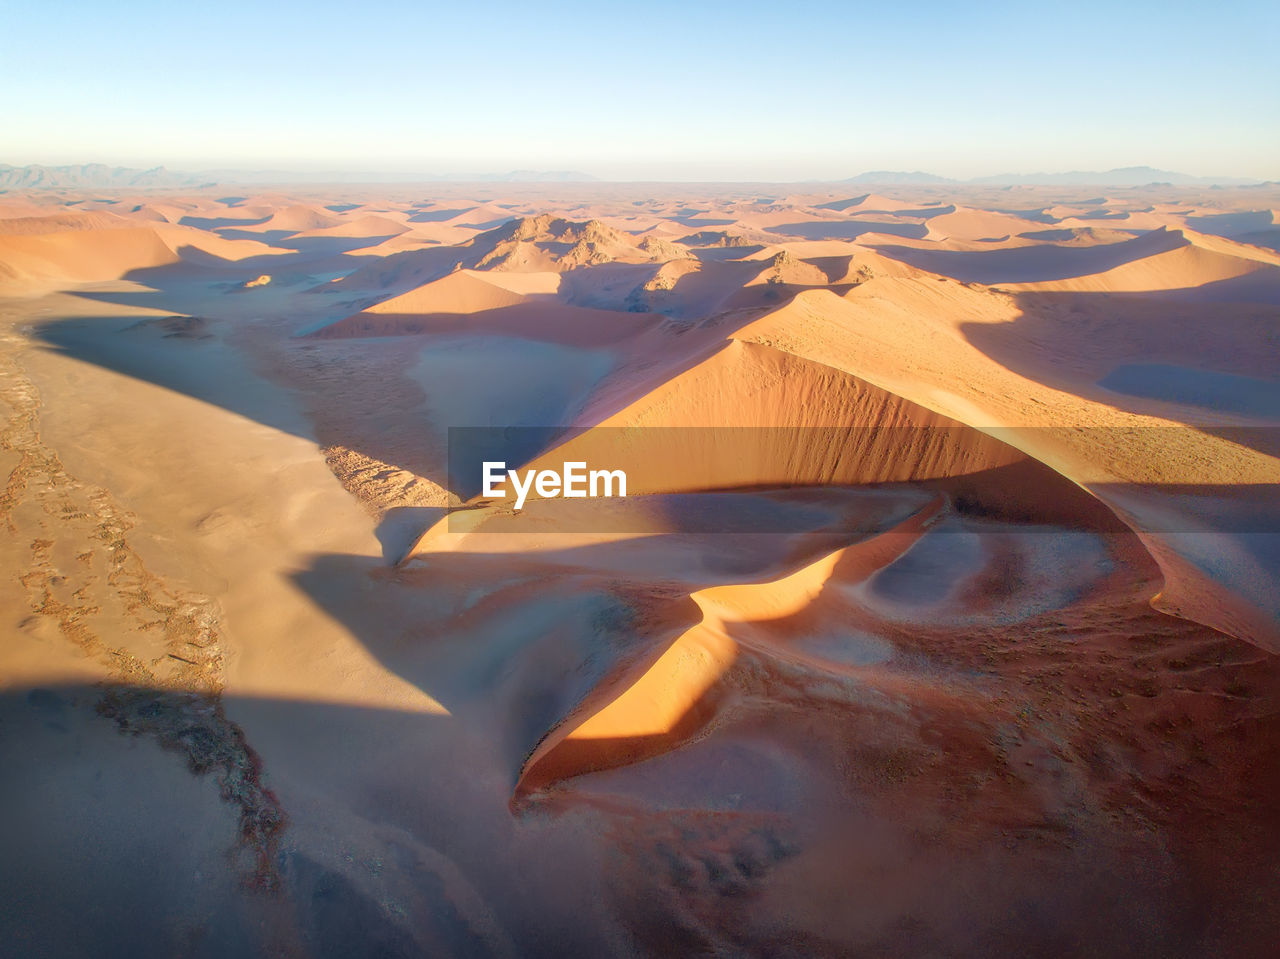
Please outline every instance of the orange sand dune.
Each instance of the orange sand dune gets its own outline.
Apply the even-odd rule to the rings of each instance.
[[[137,226],[130,219],[107,212],[94,212],[90,213],[70,213],[42,216],[25,216],[0,219],[0,235],[31,235],[63,232],[77,230],[96,230],[120,227]]]
[[[1271,263],[1259,256],[1242,257],[1210,248],[1189,241],[1178,248],[1148,256],[1093,274],[1042,282],[1005,284],[1012,290],[1049,290],[1091,292],[1145,292],[1197,288],[1209,284],[1255,274],[1280,292],[1280,265]]]
[[[648,390],[640,399],[531,462],[530,468],[556,468],[562,462],[604,463],[626,472],[629,495],[768,486],[845,485],[935,481],[994,515],[1034,515],[1060,522],[1080,521],[1119,529],[1112,516],[1069,482],[1023,452],[998,439],[836,369],[766,345],[733,340],[702,362]]]
[[[1017,235],[1014,239],[1043,243],[1051,243],[1056,246],[1061,247],[1106,245],[1123,242],[1134,238],[1134,233],[1095,227],[1084,227],[1066,228],[1059,226],[1047,227],[1042,225]]]
[[[184,213],[180,211],[154,204],[140,203],[120,214],[126,218],[135,221],[152,222],[177,222]]]
[[[229,240],[217,234],[175,224],[157,224],[152,228],[160,238],[185,260],[201,262],[215,267],[219,263],[235,262],[253,257],[280,257],[287,252],[254,240]]]
[[[294,235],[299,238],[322,237],[341,237],[364,238],[396,236],[407,232],[411,229],[400,220],[378,215],[366,215],[351,219],[346,219],[329,226],[304,229]]]
[[[440,245],[437,241],[416,231],[409,230],[385,239],[381,237],[370,237],[371,245],[345,250],[345,254],[351,256],[363,256],[371,258],[381,258],[404,252],[417,251]]]
[[[180,258],[153,228],[125,227],[102,232],[90,230],[29,235],[0,236],[0,276],[7,275],[5,285],[19,289],[64,281],[81,282],[116,279],[133,270],[177,263]]]
[[[1035,245],[1004,249],[997,245],[985,249],[970,247],[959,250],[939,250],[934,243],[926,241],[907,241],[894,237],[864,237],[859,240],[884,254],[901,260],[915,267],[964,281],[975,281],[987,284],[1046,281],[1093,274],[1188,245],[1190,241],[1180,231],[1167,231],[1163,227],[1138,237],[1111,244],[1059,250],[1050,245]]]
[[[946,366],[924,366],[922,353],[905,354],[898,345],[914,316],[969,317],[968,322],[986,324],[1017,314],[989,293],[960,286],[883,277],[854,288],[839,307],[826,292],[804,293],[791,305],[742,330],[738,335],[771,343],[785,329],[786,344],[806,343],[805,354],[848,370],[886,388],[969,423],[1048,423],[1037,396],[1046,396],[1041,388],[982,357],[946,324],[928,323],[908,341],[931,346],[932,364],[946,357]],[[1073,428],[1000,431],[1000,436],[1083,485],[1122,477],[1143,483],[1159,477],[1166,482],[1275,482],[1280,475],[1275,459],[1246,449],[1218,444],[1204,434],[1191,431],[1117,430],[1118,426],[1158,425],[1161,421],[1124,414],[1101,404],[1060,394],[1054,398],[1056,413]],[[1228,628],[1228,622],[1242,622],[1237,614],[1224,618],[1213,604],[1187,604],[1180,607],[1198,620]],[[1243,634],[1270,648],[1280,642],[1280,633],[1271,626]],[[1107,445],[1106,465],[1080,448],[1080,441]],[[1177,602],[1178,585],[1168,584],[1162,601]],[[835,322],[843,332],[819,332]],[[921,375],[936,387],[920,390]],[[1265,622],[1256,615],[1250,620],[1255,628]],[[1158,456],[1143,441],[1160,446]],[[1095,429],[1080,433],[1081,424]],[[1176,435],[1177,445],[1166,445]]]
[[[284,231],[295,233],[331,228],[341,226],[345,221],[340,217],[320,212],[304,205],[299,204],[291,206],[277,212],[273,212],[265,222],[243,226],[238,228],[256,232]]]
[[[828,554],[782,578],[762,583],[722,585],[695,591],[690,596],[701,612],[701,620],[683,632],[653,660],[632,663],[618,676],[601,686],[541,740],[525,761],[513,797],[518,804],[529,793],[561,780],[613,766],[630,764],[678,747],[713,721],[723,698],[732,693],[721,681],[740,653],[740,624],[773,620],[790,620],[795,632],[805,631],[794,619],[819,620],[816,607],[834,577],[848,583],[863,579],[911,547],[942,505],[940,498],[892,529]]]
[[[765,260],[766,267],[745,285],[749,286],[763,283],[770,284],[782,284],[796,286],[825,286],[829,281],[829,275],[817,266],[784,250]]]
[[[926,222],[929,230],[928,238],[932,240],[1007,238],[1025,232],[1043,228],[1042,224],[1009,214],[966,208],[958,208],[953,212],[929,218]]]
[[[1271,956],[1280,886],[1280,571],[1277,567],[1280,259],[1272,235],[1280,188],[887,185],[861,196],[856,184],[441,183],[21,193],[0,196],[0,543],[0,757],[12,781],[1,879],[18,891],[0,937],[55,954],[831,956],[956,955]],[[485,495],[468,457],[526,470],[578,461],[627,474],[626,498]],[[490,427],[470,451],[451,427]]]
[[[48,205],[26,197],[11,194],[0,196],[0,220],[19,218],[54,216],[59,214],[50,210]]]
[[[406,250],[376,257],[335,279],[322,288],[327,292],[351,290],[384,292],[393,289],[402,292],[451,272],[462,259],[455,250],[447,248]]]
[[[478,204],[456,211],[453,215],[437,222],[446,223],[458,227],[465,227],[472,230],[480,230],[489,229],[498,223],[517,218],[516,214],[510,210],[495,204]],[[428,209],[426,213],[433,218],[438,214]]]
[[[829,209],[850,214],[873,212],[871,213],[888,212],[894,213],[904,210],[920,209],[921,205],[917,200],[895,199],[877,193],[868,193],[857,196],[815,204],[820,209]]]
[[[473,313],[526,303],[526,296],[485,280],[484,275],[469,271],[457,271],[443,278],[381,302],[367,309],[363,314],[400,314]]]

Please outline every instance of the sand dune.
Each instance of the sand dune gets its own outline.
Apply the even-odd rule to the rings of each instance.
[[[320,212],[305,205],[299,204],[274,212],[263,223],[251,224],[240,228],[257,232],[282,231],[295,234],[309,231],[334,228],[341,225],[344,221],[338,217]]]
[[[452,271],[460,261],[457,251],[451,248],[407,250],[370,258],[370,261],[343,275],[336,277],[323,287],[317,288],[317,292],[369,291],[384,292],[391,291],[402,292],[433,279],[438,279]]]
[[[575,222],[544,215],[539,217],[517,219],[478,236],[470,244],[476,252],[475,266],[482,269],[526,271],[564,270],[629,258],[651,259],[632,239],[597,220]]]
[[[882,240],[876,247],[881,253],[901,260],[919,268],[967,282],[979,282],[987,285],[1055,280],[1097,273],[1189,245],[1190,241],[1180,232],[1160,229],[1138,237],[1111,244],[1062,248],[1049,244],[1008,249],[949,251],[884,244]]]
[[[1005,213],[964,208],[955,208],[952,212],[928,218],[927,222],[929,239],[941,241],[952,239],[1003,239],[1037,229],[1039,224],[1023,218]]]
[[[344,219],[332,225],[306,229],[296,232],[295,237],[303,238],[326,237],[343,237],[366,238],[396,236],[407,232],[411,229],[399,220],[377,215],[368,215],[352,219]]]
[[[598,687],[597,695],[587,700],[546,736],[525,762],[515,793],[517,800],[554,782],[612,766],[632,763],[673,749],[702,730],[715,716],[727,689],[717,687],[738,656],[741,642],[772,647],[779,643],[790,656],[821,615],[815,607],[837,579],[847,582],[862,580],[912,547],[943,502],[940,497],[899,524],[850,547],[834,551],[779,579],[759,583],[712,586],[689,594],[701,613],[700,621],[679,635],[652,663],[632,664],[628,673]],[[745,625],[787,619],[789,628],[767,638],[742,630]],[[884,661],[877,654],[870,661]]]
[[[602,428],[655,428],[650,442],[644,433],[589,433],[555,450],[553,455],[595,462],[624,462],[635,489],[652,492],[762,485],[862,484],[958,475],[1004,465],[1022,458],[977,431],[952,430],[961,425],[834,369],[767,346],[734,340],[701,363],[649,390],[644,397],[597,424]],[[629,447],[614,454],[607,450],[615,435]],[[871,443],[850,456],[848,442]],[[722,435],[701,436],[700,430],[725,430]],[[605,448],[592,449],[595,434]],[[779,428],[777,433],[752,428]],[[809,449],[808,441],[823,445]]]
[[[25,286],[116,279],[133,270],[178,263],[180,257],[152,228],[128,227],[102,232],[87,230],[29,235],[0,236],[0,271],[7,275],[7,283],[20,289]]]
[[[232,240],[204,231],[172,224],[157,224],[153,229],[157,235],[184,260],[198,260],[206,265],[215,266],[220,262],[233,263],[250,258],[263,257],[279,257],[283,251],[254,240]]]
[[[483,275],[468,271],[458,271],[404,294],[382,301],[366,310],[365,314],[398,314],[473,313],[516,305],[527,301],[525,296],[484,280]]]
[[[9,631],[0,656],[0,740],[20,796],[3,807],[24,870],[0,924],[5,941],[73,943],[61,952],[479,955],[1270,955],[1280,815],[1280,564],[1277,304],[1276,189],[950,185],[678,185],[442,183],[417,185],[7,194],[0,198],[0,451],[9,478],[0,503],[0,596]],[[626,472],[627,497],[569,499],[534,489],[522,508],[482,490],[479,465],[492,455],[523,471],[578,461]]]
[[[25,216],[0,219],[0,235],[32,235],[64,232],[76,230],[97,230],[137,225],[127,218],[104,212],[68,213],[45,216]]]
[[[1142,292],[1184,290],[1254,274],[1280,291],[1280,267],[1252,257],[1243,257],[1215,251],[1189,241],[1178,248],[1148,256],[1088,275],[1026,284],[1007,284],[1010,289],[1110,292]]]

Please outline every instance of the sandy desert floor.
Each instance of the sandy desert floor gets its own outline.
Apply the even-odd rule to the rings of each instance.
[[[845,186],[455,185],[0,195],[0,757],[3,761],[0,942],[23,956],[1273,956],[1280,920],[1280,189],[919,188],[853,196]],[[506,429],[524,462],[603,461],[629,471],[626,501],[534,501],[519,516],[450,478],[449,428]]]

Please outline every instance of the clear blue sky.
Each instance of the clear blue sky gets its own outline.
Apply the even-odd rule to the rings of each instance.
[[[1189,173],[1280,178],[1280,2],[1052,3],[733,2],[403,3],[211,3],[0,0],[0,163],[102,162],[190,169],[223,167],[438,172],[571,168],[613,178],[790,179],[843,177],[869,169],[921,169],[952,176],[1150,165]]]

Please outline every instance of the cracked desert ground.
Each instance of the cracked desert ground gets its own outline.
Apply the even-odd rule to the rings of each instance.
[[[0,195],[0,757],[3,761],[0,953],[16,956],[1275,956],[1280,915],[1280,188],[900,188],[860,196],[841,186],[457,185]],[[562,501],[532,502],[522,518],[449,482],[449,428],[553,427],[522,460],[625,465],[629,495],[570,523]]]

